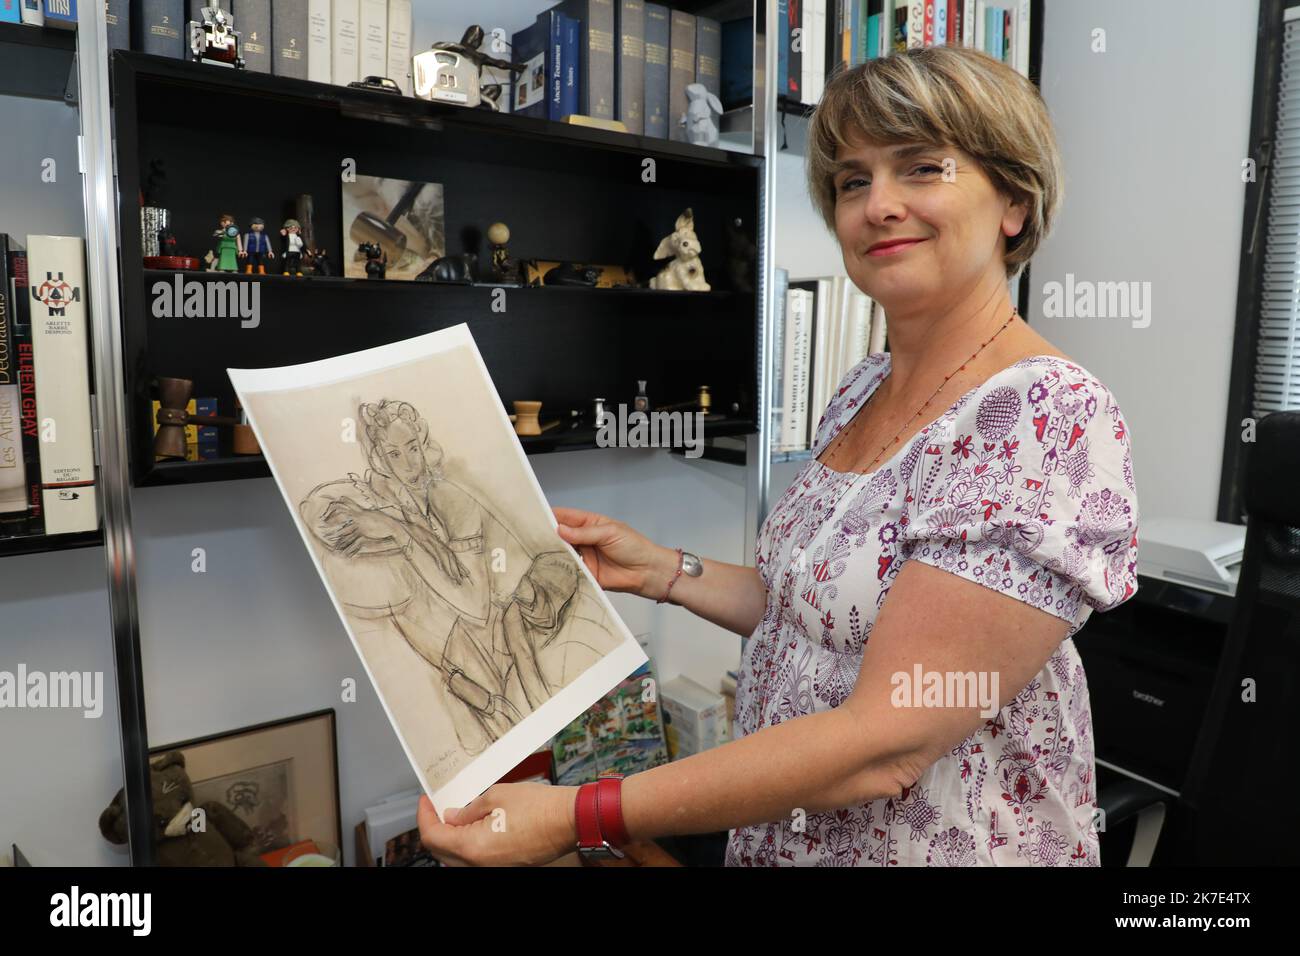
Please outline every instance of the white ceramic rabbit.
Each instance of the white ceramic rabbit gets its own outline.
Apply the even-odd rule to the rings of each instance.
[[[694,145],[712,146],[717,143],[719,136],[718,127],[713,117],[714,110],[720,116],[723,112],[720,100],[701,83],[693,83],[686,86],[685,90],[688,100],[688,106],[679,123],[685,127],[688,141]]]
[[[650,288],[658,290],[693,291],[710,291],[711,287],[705,279],[700,257],[701,247],[694,230],[692,209],[688,208],[676,220],[674,232],[664,238],[659,245],[654,255],[655,259],[673,258],[658,275],[649,280]]]

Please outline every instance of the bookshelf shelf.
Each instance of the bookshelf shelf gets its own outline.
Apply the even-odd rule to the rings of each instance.
[[[0,95],[10,95],[72,102],[75,85],[70,89],[70,79],[74,61],[76,39],[73,31],[11,23],[0,23]]]
[[[102,546],[103,540],[102,531],[68,534],[46,535],[32,535],[12,537],[0,537],[0,558],[9,556],[67,550]]]

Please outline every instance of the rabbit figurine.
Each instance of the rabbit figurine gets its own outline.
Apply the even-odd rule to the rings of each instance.
[[[685,127],[688,141],[694,145],[705,146],[715,146],[719,137],[718,127],[713,117],[714,110],[719,116],[724,112],[720,100],[701,83],[693,83],[686,86],[685,91],[689,102],[687,110],[680,119],[680,125]]]
[[[694,230],[692,209],[688,208],[676,220],[674,232],[664,238],[659,245],[654,255],[655,260],[672,257],[673,261],[669,262],[657,275],[649,280],[650,288],[658,290],[691,291],[710,291],[711,286],[706,282],[700,258],[701,246]]]

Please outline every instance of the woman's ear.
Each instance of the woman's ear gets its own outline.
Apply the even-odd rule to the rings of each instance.
[[[1002,222],[1002,232],[1009,238],[1017,236],[1022,232],[1029,213],[1029,201],[1016,202],[1011,200],[1003,213]]]

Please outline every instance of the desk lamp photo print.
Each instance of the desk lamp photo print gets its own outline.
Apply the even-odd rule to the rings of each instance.
[[[323,361],[276,369],[227,371],[316,568],[414,768],[440,816],[446,807],[460,807],[492,785],[645,662],[646,656],[582,561],[555,531],[556,523],[465,324],[439,332]]]

